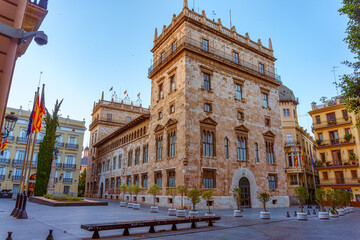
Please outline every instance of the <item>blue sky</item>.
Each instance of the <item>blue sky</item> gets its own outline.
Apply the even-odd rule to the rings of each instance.
[[[178,14],[182,8],[183,0],[108,0],[104,1],[84,0],[50,0],[48,8],[49,12],[40,28],[49,36],[49,43],[45,46],[39,47],[33,42],[24,56],[17,60],[8,106],[27,109],[38,84],[40,70],[43,71],[42,82],[46,84],[46,104],[48,109],[52,109],[56,99],[65,98],[61,110],[62,116],[80,120],[86,119],[87,127],[90,123],[93,102],[98,100],[104,90],[106,99],[111,99],[110,86],[119,93],[127,90],[133,100],[140,91],[144,107],[150,105],[150,81],[147,77],[147,71],[152,57],[150,51],[153,45],[154,31],[156,26],[161,33],[162,26],[170,23],[173,13]],[[205,10],[208,17],[213,18],[212,11],[216,13],[215,18],[221,18],[223,25],[229,27],[230,23],[229,9],[232,13],[232,24],[236,26],[237,32],[243,35],[248,32],[252,40],[261,39],[266,47],[271,37],[275,56],[277,72],[281,77],[284,84],[293,90],[300,103],[298,108],[300,124],[311,131],[311,119],[307,113],[311,108],[310,102],[318,101],[321,96],[336,96],[332,66],[338,66],[337,75],[350,71],[341,62],[352,57],[343,41],[347,18],[339,15],[337,11],[341,6],[341,0],[305,0],[301,1],[271,0],[195,0],[195,11]],[[193,0],[189,0],[189,8],[193,7]],[[88,145],[88,133],[84,144]]]

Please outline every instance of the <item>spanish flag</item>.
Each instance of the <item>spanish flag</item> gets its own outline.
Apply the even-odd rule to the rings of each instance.
[[[8,144],[7,138],[3,139],[1,139],[1,147],[0,151],[1,153],[1,157],[3,155],[3,151],[4,151]]]
[[[303,166],[305,169],[305,162],[303,152],[303,150],[301,150],[301,153]]]

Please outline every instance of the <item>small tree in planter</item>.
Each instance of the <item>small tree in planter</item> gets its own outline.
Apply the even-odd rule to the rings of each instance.
[[[266,207],[266,203],[270,201],[271,197],[271,195],[265,192],[260,193],[257,197],[257,198],[263,205],[263,207],[264,211],[260,212],[260,218],[263,219],[270,219],[270,212],[267,211]]]
[[[213,191],[211,188],[210,190],[204,191],[202,194],[202,198],[206,201],[208,208],[209,212],[204,215],[206,216],[215,216],[215,214],[211,212],[210,205],[210,203],[213,199]]]
[[[161,190],[161,188],[156,184],[155,184],[151,186],[148,191],[149,194],[153,195],[153,206],[151,206],[150,211],[150,212],[157,213],[158,211],[158,206],[156,206],[156,196],[160,194]]]
[[[185,217],[186,215],[186,211],[184,209],[184,204],[183,200],[185,195],[186,197],[188,190],[186,186],[177,186],[177,191],[181,198],[181,205],[179,210],[177,210],[177,216],[180,217]]]
[[[187,194],[188,199],[191,201],[192,205],[192,209],[189,214],[190,217],[194,216],[197,217],[200,215],[196,209],[196,204],[200,202],[200,190],[196,189],[191,189]]]
[[[233,196],[237,206],[237,208],[238,209],[234,210],[234,216],[236,217],[240,217],[244,216],[242,214],[243,210],[241,209],[241,205],[243,200],[242,196],[242,192],[241,188],[235,188],[233,191]]]
[[[326,193],[327,200],[329,201],[331,206],[330,213],[331,214],[329,214],[331,218],[336,218],[338,217],[338,213],[336,209],[337,205],[338,205],[338,201],[337,196],[334,190],[327,190]]]
[[[125,184],[123,184],[121,185],[119,191],[120,189],[120,194],[122,198],[122,201],[120,203],[120,207],[126,207],[125,196],[125,192],[126,194],[127,188],[128,186]]]
[[[128,205],[129,208],[133,208],[133,197],[132,199],[133,191],[133,185],[128,185],[127,187],[127,191],[130,196],[130,199]]]
[[[132,186],[133,193],[135,196],[136,201],[135,202],[133,205],[133,209],[137,209],[136,210],[140,209],[140,204],[138,204],[138,197],[139,193],[143,190],[142,189],[138,184]]]
[[[303,207],[306,202],[307,201],[309,197],[309,193],[307,192],[306,188],[302,186],[299,186],[294,189],[294,195],[299,201],[300,208],[301,210],[297,215],[297,219],[300,220],[307,220],[308,218],[307,213],[303,211]]]
[[[176,216],[177,209],[174,206],[175,202],[175,198],[177,194],[178,193],[177,188],[169,188],[168,190],[167,188],[166,194],[171,196],[172,198],[172,207],[168,209],[168,215],[171,216]]]

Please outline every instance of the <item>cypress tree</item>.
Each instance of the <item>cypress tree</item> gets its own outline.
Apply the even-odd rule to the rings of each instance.
[[[45,121],[45,128],[46,130],[44,138],[40,144],[39,149],[37,169],[36,180],[34,192],[34,196],[41,196],[45,195],[51,170],[52,161],[55,142],[57,137],[56,132],[57,128],[59,125],[58,113],[63,100],[59,102],[57,99],[52,115],[46,110],[46,115],[44,119]]]

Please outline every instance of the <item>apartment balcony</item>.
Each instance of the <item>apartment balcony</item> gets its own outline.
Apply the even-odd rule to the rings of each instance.
[[[14,136],[8,136],[7,139],[8,143],[13,143],[15,138]]]
[[[0,175],[0,180],[4,180],[5,179],[5,175]]]
[[[17,144],[26,144],[27,142],[27,138],[25,137],[17,137],[17,141],[16,139]]]
[[[353,137],[349,140],[347,140],[343,138],[337,139],[327,140],[319,142],[317,142],[317,148],[326,148],[335,146],[350,145],[355,144],[355,138]]]
[[[71,178],[63,178],[63,183],[72,183],[73,179]]]
[[[184,49],[192,50],[212,58],[223,63],[226,63],[236,68],[243,70],[272,79],[274,81],[281,83],[281,77],[271,70],[262,68],[262,70],[258,65],[248,62],[243,59],[234,59],[232,54],[225,53],[224,49],[218,49],[211,46],[204,48],[202,46],[202,42],[191,38],[186,35],[177,41],[176,45],[176,50],[173,50],[171,47],[165,51],[164,56],[155,61],[153,65],[148,69],[148,75],[150,76],[158,70],[162,66],[175,56],[179,52]]]
[[[9,164],[10,163],[10,159],[4,158],[0,158],[0,164]]]
[[[76,164],[70,164],[64,163],[63,166],[64,169],[76,169]]]
[[[54,146],[58,148],[64,148],[64,143],[60,142],[56,142]]]
[[[292,166],[288,167],[284,170],[286,170],[286,173],[304,173],[304,168],[299,166],[296,168],[295,166]]]
[[[33,4],[46,10],[48,5],[48,0],[29,0],[29,2]]]
[[[13,161],[13,165],[23,165],[24,161],[25,160],[18,159],[14,159]]]
[[[319,170],[333,169],[342,168],[351,168],[356,167],[356,169],[359,165],[359,163],[357,159],[348,159],[350,160],[332,161],[327,161],[324,163],[320,163],[321,165],[316,167]]]
[[[19,176],[15,175],[13,177],[12,175],[12,180],[15,181],[20,181],[21,177],[19,174]]]
[[[337,126],[348,124],[351,124],[352,122],[352,121],[351,117],[346,117],[342,118],[336,119],[324,121],[318,123],[314,123],[313,126],[313,130],[315,130],[325,128]]]
[[[78,144],[71,144],[67,143],[66,145],[66,149],[73,150],[78,150]]]
[[[296,141],[286,141],[284,144],[285,147],[289,147],[300,146],[300,142]]]
[[[61,168],[62,167],[62,163],[56,163],[56,167],[55,165],[56,168]]]
[[[330,178],[326,179],[320,179],[320,185],[321,187],[326,186],[360,186],[360,179],[356,178]]]

